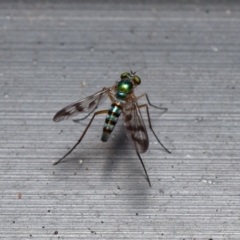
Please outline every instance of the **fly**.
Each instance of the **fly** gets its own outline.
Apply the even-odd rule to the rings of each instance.
[[[148,119],[149,127],[160,144],[166,152],[171,153],[161,142],[152,128],[148,106],[148,104],[153,107],[166,111],[168,109],[159,107],[152,105],[146,93],[136,97],[133,90],[141,83],[141,79],[132,71],[129,73],[125,72],[120,75],[121,80],[112,86],[107,88],[104,87],[102,90],[92,95],[71,104],[65,107],[56,113],[52,121],[58,122],[75,116],[81,113],[88,113],[83,119],[75,120],[76,122],[87,118],[92,113],[94,113],[86,128],[77,142],[64,156],[54,163],[54,165],[58,164],[72,152],[82,140],[96,115],[105,114],[107,115],[105,121],[101,138],[101,141],[105,142],[107,141],[117,122],[120,115],[123,114],[124,125],[126,130],[127,135],[131,142],[137,154],[146,175],[146,179],[151,188],[151,183],[148,174],[140,154],[146,152],[149,146],[149,141],[147,131],[140,111],[141,107],[146,109]],[[94,112],[107,98],[109,98],[112,103],[109,110],[102,110]],[[139,105],[138,100],[143,97],[145,97],[148,103]]]

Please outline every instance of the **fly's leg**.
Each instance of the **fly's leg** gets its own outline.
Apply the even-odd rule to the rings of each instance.
[[[149,177],[147,173],[147,171],[144,164],[142,159],[139,153],[138,152],[137,150],[136,152],[137,154],[141,163],[143,168],[146,175],[147,183],[148,181],[150,188],[151,186],[151,185]]]
[[[165,108],[164,108],[156,106],[151,103],[147,94],[145,93],[137,97],[137,100],[143,97],[146,97],[148,104],[153,107],[159,109],[163,110],[165,112],[169,109]]]
[[[86,117],[87,119],[89,115],[90,116],[97,108],[96,106],[91,112],[90,110],[90,114],[89,112],[85,117],[78,119],[74,119],[71,121],[78,123],[81,121],[86,119]]]
[[[159,143],[163,148],[164,150],[170,154],[172,153],[161,143],[161,142],[154,131],[151,124],[150,116],[148,106],[147,104],[141,104],[143,105],[139,105],[138,108],[142,108],[145,107],[147,112],[148,119],[149,125],[149,127],[153,133]]]
[[[52,165],[55,165],[59,163],[71,153],[77,146],[82,140],[91,124],[94,119],[96,115],[103,114],[107,114],[109,110],[100,110],[102,111],[95,112],[93,116],[87,126],[79,139],[75,145],[61,158],[56,162]]]
[[[140,161],[144,170],[146,177],[146,179],[150,187],[151,187],[150,177],[149,179],[149,177],[143,161],[141,157],[139,152],[138,151],[136,147],[135,148],[136,154],[137,154]],[[128,111],[134,110],[134,107],[132,107],[128,109],[125,110]],[[143,107],[141,106],[141,105],[137,107],[139,108]]]

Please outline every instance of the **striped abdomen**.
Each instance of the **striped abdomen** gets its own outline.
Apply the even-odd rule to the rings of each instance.
[[[113,102],[111,106],[106,117],[103,129],[102,138],[101,136],[101,141],[106,142],[108,139],[118,120],[118,116],[119,117],[121,113],[122,107],[121,103],[117,102]]]

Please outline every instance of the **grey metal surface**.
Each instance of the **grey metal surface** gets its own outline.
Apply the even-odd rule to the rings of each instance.
[[[0,1],[0,8],[0,214],[0,239],[192,239],[221,240],[240,239],[240,203],[239,115],[240,109],[240,4],[236,1],[200,1],[196,2],[176,1],[118,3],[61,1],[57,2],[34,2]],[[97,117],[80,146],[62,163],[56,166],[51,164],[64,155],[77,140],[88,123],[76,124],[69,120],[59,123],[52,122],[53,115],[64,106],[114,83],[122,72],[129,70],[128,63],[133,70],[146,67],[137,74],[143,79],[137,93],[147,92],[153,104],[169,108],[165,115],[154,108],[150,108],[153,127],[163,143],[172,151],[171,155],[162,150],[153,135],[149,131],[150,145],[148,152],[142,155],[153,187],[147,185],[142,167],[123,130],[121,118],[108,143],[101,143],[100,137],[105,116]],[[109,108],[109,101],[102,108]]]

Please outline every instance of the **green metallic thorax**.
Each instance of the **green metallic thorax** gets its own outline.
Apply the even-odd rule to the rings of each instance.
[[[125,100],[129,93],[131,93],[133,88],[133,84],[131,80],[129,79],[124,79],[122,80],[118,83],[116,95],[116,97],[121,100]]]

